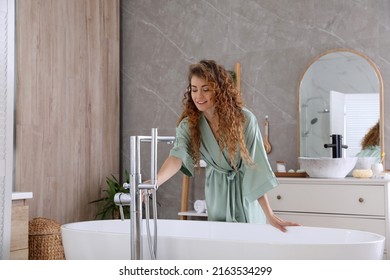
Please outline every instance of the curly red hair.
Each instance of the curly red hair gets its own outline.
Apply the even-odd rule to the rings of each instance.
[[[199,125],[199,121],[202,115],[193,102],[191,95],[191,80],[194,75],[205,80],[209,86],[215,93],[215,117],[219,119],[219,124],[217,134],[219,136],[217,140],[221,151],[226,150],[228,153],[231,166],[236,169],[238,163],[236,157],[238,150],[242,159],[248,164],[252,164],[253,161],[245,145],[244,131],[245,117],[242,111],[244,103],[240,93],[236,86],[231,74],[221,66],[212,60],[203,60],[198,63],[190,65],[188,77],[188,85],[184,94],[183,103],[183,111],[178,121],[178,125],[186,117],[189,125],[192,157],[199,167],[200,155],[201,135]]]
[[[379,144],[380,133],[379,128],[379,120],[374,126],[370,128],[370,129],[364,137],[361,144],[362,145],[362,149],[364,149],[370,146],[378,146]]]

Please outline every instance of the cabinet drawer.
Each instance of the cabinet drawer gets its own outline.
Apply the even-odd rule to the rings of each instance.
[[[309,185],[287,184],[282,184],[267,193],[271,207],[274,211],[309,212],[314,213],[324,213],[347,214],[362,215],[385,216],[385,190],[383,186],[346,185]]]

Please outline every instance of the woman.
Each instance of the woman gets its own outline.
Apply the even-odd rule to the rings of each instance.
[[[282,231],[286,231],[286,226],[294,226],[299,224],[282,220],[274,214],[267,200],[266,192],[278,185],[277,181],[267,159],[256,117],[249,110],[245,109],[240,95],[229,72],[212,60],[203,60],[189,67],[188,86],[183,99],[184,110],[178,121],[175,144],[158,173],[158,185],[161,185],[180,170],[188,176],[192,176],[196,166],[202,158],[207,164],[206,170],[205,193],[208,215],[209,220],[218,221],[259,223],[265,223],[267,219],[270,224]]]

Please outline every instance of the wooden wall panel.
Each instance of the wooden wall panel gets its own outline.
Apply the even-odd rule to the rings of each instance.
[[[119,92],[119,15],[120,0],[69,0],[65,1],[47,0],[16,0],[16,58],[17,62],[15,185],[16,191],[32,191],[34,197],[30,203],[30,217],[42,217],[51,218],[61,223],[92,219],[96,212],[96,206],[87,203],[99,197],[107,176],[119,173],[119,141],[120,137]]]

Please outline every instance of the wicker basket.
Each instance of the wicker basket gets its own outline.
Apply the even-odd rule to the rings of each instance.
[[[45,218],[35,218],[29,222],[29,260],[61,260],[65,259],[64,250],[62,243],[61,230],[61,225],[55,221]]]

